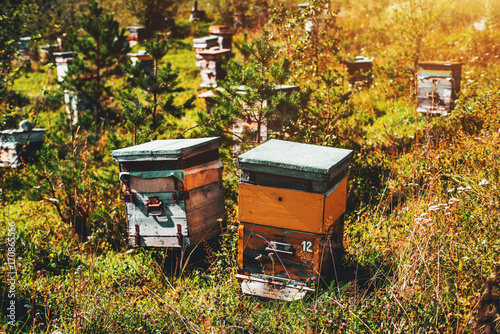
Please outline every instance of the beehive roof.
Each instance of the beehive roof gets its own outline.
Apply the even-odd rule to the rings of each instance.
[[[219,141],[219,137],[208,137],[210,138],[180,139],[157,140],[142,144],[116,150],[112,151],[112,155],[115,160],[119,162],[124,161],[134,161],[169,160],[176,160],[197,155],[205,152],[208,146],[211,146]]]
[[[307,144],[278,140],[273,139],[239,156],[238,161],[239,165],[242,170],[247,170],[292,177],[315,180],[326,180],[336,176],[344,170],[350,164],[353,154],[352,150]]]

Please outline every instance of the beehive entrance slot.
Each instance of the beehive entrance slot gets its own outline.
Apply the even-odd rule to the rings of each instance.
[[[289,254],[293,254],[293,252],[292,245],[289,243],[278,242],[274,241],[270,241],[269,244],[270,245],[264,249],[267,251],[272,251],[278,253]]]

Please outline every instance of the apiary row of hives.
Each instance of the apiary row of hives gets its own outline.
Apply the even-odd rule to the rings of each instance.
[[[347,170],[352,158],[352,151],[342,149],[275,140],[271,140],[237,157],[242,179],[239,186],[239,210],[238,277],[245,293],[289,300],[300,298],[311,289],[308,282],[312,276],[319,275],[328,278],[330,269],[342,249],[343,223],[347,194]],[[222,165],[218,158],[219,138],[196,139],[159,140],[113,151],[113,157],[119,164],[127,218],[130,246],[157,247],[184,247],[193,246],[219,235],[225,214],[222,181]]]

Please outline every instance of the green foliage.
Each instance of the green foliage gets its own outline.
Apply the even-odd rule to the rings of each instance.
[[[30,101],[28,99],[12,89],[13,82],[21,76],[23,72],[27,69],[28,60],[19,58],[19,41],[21,37],[31,36],[33,31],[29,29],[28,24],[32,16],[36,16],[37,7],[34,5],[9,1],[5,1],[2,5],[2,10],[0,14],[0,128],[9,128],[13,126],[17,127],[17,123],[22,119],[24,112],[20,109]],[[30,50],[30,46],[26,46],[26,54]],[[33,42],[35,42],[35,36],[33,36]]]
[[[76,93],[78,97],[79,110],[85,108],[85,103],[89,103],[91,107],[85,111],[94,117],[95,126],[101,123],[102,118],[111,119],[114,114],[103,104],[113,93],[108,81],[113,77],[121,73],[121,64],[125,63],[129,48],[124,29],[119,27],[118,23],[110,13],[105,14],[103,8],[95,1],[88,6],[88,12],[81,15],[79,24],[80,28],[69,32],[69,39],[75,42],[68,47],[74,51],[78,52],[65,77],[63,87]]]
[[[148,130],[141,130],[146,136],[141,140],[145,140],[149,137],[157,137],[157,130],[163,131],[161,126],[164,115],[160,114],[160,111],[175,118],[182,118],[186,109],[192,108],[194,97],[189,98],[181,105],[177,105],[174,100],[177,94],[185,90],[179,86],[178,71],[173,69],[171,63],[167,62],[164,66],[160,66],[162,60],[167,54],[171,46],[169,42],[162,38],[160,34],[156,34],[155,37],[145,42],[146,52],[153,58],[153,67],[139,63],[129,67],[129,71],[128,84],[131,89],[123,91],[121,96],[126,112],[127,124],[133,127],[134,139],[134,143],[137,142],[137,131],[140,126],[144,126],[149,127],[149,122],[151,125],[151,131],[147,136]],[[142,101],[137,97],[132,89],[135,88],[145,97]],[[152,117],[150,121],[144,118],[149,115]]]
[[[154,37],[154,32],[164,32],[166,29],[171,30],[174,26],[173,21],[177,13],[177,8],[181,1],[179,0],[142,0],[138,1],[130,0],[125,0],[126,7],[137,19],[139,24],[145,27],[147,37],[150,38]]]
[[[370,1],[330,3],[327,12],[319,0],[303,13],[288,3],[281,13],[286,13],[265,40],[247,42],[241,35],[236,61],[228,66],[229,76],[223,91],[214,90],[219,104],[212,116],[200,113],[203,135],[222,135],[227,140],[219,152],[224,165],[223,178],[227,225],[218,239],[200,246],[207,255],[198,260],[193,252],[190,263],[178,263],[177,253],[143,249],[124,250],[125,209],[119,194],[118,170],[109,153],[113,149],[149,140],[153,136],[151,112],[154,103],[146,84],[151,78],[137,72],[137,82],[128,84],[131,90],[123,89],[123,119],[119,119],[112,130],[104,126],[99,135],[71,123],[61,105],[61,99],[40,69],[6,85],[9,96],[46,93],[30,100],[23,111],[17,102],[8,102],[15,112],[34,115],[41,127],[47,128],[45,148],[39,155],[39,161],[20,170],[0,170],[0,263],[7,263],[7,225],[15,223],[17,278],[16,285],[17,327],[8,327],[4,304],[0,320],[1,332],[168,333],[172,332],[323,333],[467,333],[486,328],[498,331],[498,311],[498,289],[500,181],[499,152],[500,139],[499,82],[497,3],[488,2],[490,9],[459,0],[436,12],[443,15],[423,38],[419,48],[414,48],[416,31],[402,32],[416,22],[395,21],[398,10],[419,3],[427,10],[445,3]],[[238,171],[230,146],[232,138],[228,128],[234,117],[245,117],[244,107],[257,111],[262,100],[272,103],[267,117],[284,121],[279,131],[269,133],[271,137],[355,149],[354,161],[349,170],[348,208],[345,216],[344,257],[337,262],[335,280],[317,285],[317,291],[294,303],[244,296],[235,277],[238,241]],[[462,90],[451,114],[446,117],[425,117],[416,113],[410,83],[413,78],[413,56],[419,54],[431,60],[464,60]],[[341,59],[368,53],[375,57],[373,86],[362,90],[344,85]],[[179,97],[187,99],[199,86],[199,72],[185,60],[188,53],[173,41],[168,53],[158,55],[159,72],[167,59],[179,69],[176,85],[188,89]],[[169,130],[160,136],[170,137],[194,126],[193,112],[189,111],[180,119],[168,116],[157,127]],[[304,25],[309,18],[321,20],[329,12],[333,15],[328,34],[306,32]],[[277,83],[294,83],[301,86],[301,93],[291,97],[269,91]],[[0,267],[0,296],[7,302],[7,267]],[[168,98],[159,98],[157,114],[171,114],[162,108]],[[248,96],[237,93],[236,86],[249,83]],[[86,226],[88,238],[74,232],[77,225]],[[105,85],[123,87],[112,75]],[[13,114],[7,115],[2,108],[2,118],[15,125]],[[92,124],[93,115],[83,115],[79,122]],[[20,67],[13,53],[11,75]],[[262,4],[247,3],[249,12]],[[484,31],[473,26],[484,21]],[[119,97],[111,88],[109,97]],[[282,116],[289,109],[293,117]],[[325,52],[316,59],[314,52]]]
[[[237,138],[237,142],[246,142],[250,141],[258,143],[262,141],[261,129],[264,125],[268,127],[272,126],[279,131],[287,124],[299,118],[301,111],[307,103],[309,92],[287,91],[281,87],[289,81],[291,73],[291,62],[285,57],[279,57],[279,49],[271,43],[269,33],[265,30],[262,36],[253,40],[250,44],[245,47],[251,55],[248,63],[244,64],[231,60],[226,64],[227,76],[221,86],[223,90],[213,90],[216,95],[213,115],[209,116],[200,113],[200,124],[207,129],[207,133],[223,136],[229,143],[231,139],[227,135],[227,128],[232,124],[235,117],[246,122],[257,124],[256,130],[244,132],[242,138]]]

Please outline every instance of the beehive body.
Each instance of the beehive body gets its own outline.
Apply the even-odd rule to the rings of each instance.
[[[249,281],[254,278],[265,279],[269,282],[282,281],[305,286],[311,277],[319,275],[328,278],[334,259],[342,248],[343,230],[343,216],[345,211],[347,192],[347,170],[353,151],[272,140],[238,157],[239,165],[242,170],[242,175],[239,191],[239,209],[240,231],[239,237],[238,278]],[[257,290],[255,294],[265,296],[270,292]]]
[[[45,129],[32,129],[28,130],[18,129],[13,130],[8,130],[0,131],[0,167],[16,168],[22,166],[22,160],[26,161],[34,151],[38,150],[42,147],[45,137]]]
[[[420,62],[419,67],[417,99],[417,112],[440,115],[446,116],[452,110],[454,101],[460,91],[462,63],[432,62]]]
[[[129,45],[131,48],[140,43],[144,41],[146,36],[146,30],[144,27],[136,26],[130,26],[132,27],[127,27],[127,29],[129,33],[128,37],[129,43]]]
[[[201,58],[197,61],[197,65],[200,69],[201,81],[200,87],[217,87],[217,80],[223,80],[228,73],[223,69],[222,65],[224,61],[230,54],[230,49],[210,49],[198,52],[198,57]]]
[[[225,25],[211,25],[209,28],[209,32],[210,36],[214,36],[218,37],[219,48],[222,49],[227,49],[232,50],[232,39],[233,33],[229,31],[229,26]]]
[[[208,138],[204,139],[192,139],[157,141],[113,152],[114,159],[119,161],[126,205],[129,239],[131,246],[156,247],[179,247],[195,245],[217,236],[220,232],[220,225],[225,213],[222,183],[222,165],[218,158],[218,138]]]
[[[372,80],[372,70],[373,58],[361,57],[356,57],[354,60],[345,62],[347,66],[347,70],[349,74],[349,81],[352,85],[357,82],[364,82],[368,85],[370,85]]]

